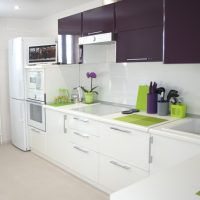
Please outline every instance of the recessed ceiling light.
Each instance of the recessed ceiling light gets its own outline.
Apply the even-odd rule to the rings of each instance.
[[[20,9],[19,5],[15,5],[14,8],[14,10],[19,10]]]

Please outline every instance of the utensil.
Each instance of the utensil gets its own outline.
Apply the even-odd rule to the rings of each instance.
[[[164,101],[165,93],[165,88],[163,87],[159,87],[161,88],[157,88],[156,93],[160,95],[161,97],[161,101]]]
[[[167,101],[171,101],[169,100],[173,97],[179,97],[178,91],[174,90],[170,90],[167,96]]]
[[[152,80],[150,83],[149,90],[149,94],[153,93],[152,92]]]

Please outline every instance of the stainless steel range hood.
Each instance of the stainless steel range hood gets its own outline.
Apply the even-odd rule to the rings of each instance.
[[[58,35],[58,63],[63,64],[77,64],[82,63],[82,46],[79,46],[79,37],[81,36],[75,35]]]
[[[79,39],[79,45],[87,45],[96,44],[107,43],[114,42],[114,40],[113,33],[101,33],[103,34],[98,34],[92,35],[81,37]]]

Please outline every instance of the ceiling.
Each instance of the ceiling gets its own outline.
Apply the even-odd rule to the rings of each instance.
[[[14,18],[39,19],[43,18],[63,10],[69,9],[75,6],[89,2],[93,1],[91,0],[0,0],[0,18],[6,18],[10,17]],[[17,4],[20,8],[21,9],[15,10],[14,8]]]

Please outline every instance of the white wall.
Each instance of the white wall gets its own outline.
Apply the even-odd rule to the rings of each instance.
[[[3,138],[4,142],[10,140],[10,125],[9,104],[9,94],[8,75],[8,47],[7,47],[9,39],[20,36],[39,36],[44,33],[43,32],[42,30],[41,32],[39,27],[40,21],[33,20],[11,19],[5,19],[1,18],[0,21],[0,74],[0,111],[2,118],[2,131],[4,135]]]
[[[97,73],[97,78],[94,82],[94,86],[99,86],[99,100],[106,101],[124,104],[136,105],[136,102],[138,86],[141,85],[148,84],[149,86],[150,81],[156,81],[160,86],[164,86],[168,89],[177,89],[180,93],[181,96],[188,106],[188,112],[195,114],[200,114],[200,94],[199,90],[200,80],[199,76],[200,72],[200,64],[169,65],[165,65],[160,62],[154,62],[150,63],[140,63],[118,64],[111,63],[91,64],[85,64],[80,66],[80,75],[81,79],[80,82],[82,86],[90,87],[90,82],[86,77],[86,72],[90,72],[93,71]]]

